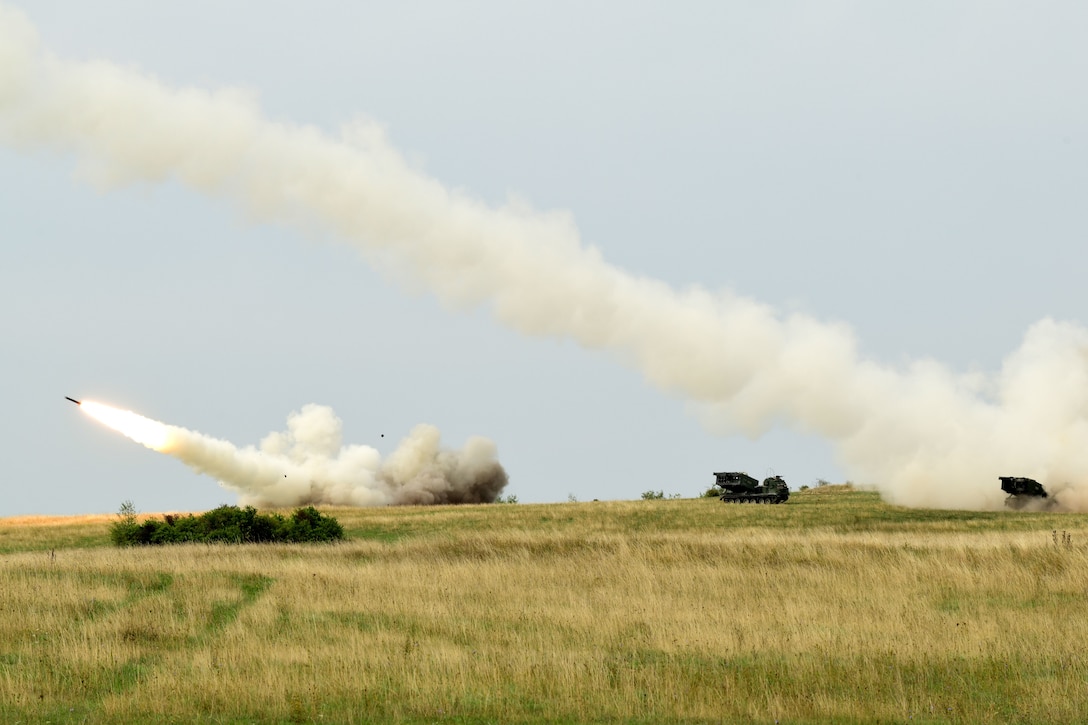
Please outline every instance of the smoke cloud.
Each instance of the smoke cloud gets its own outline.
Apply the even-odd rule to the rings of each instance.
[[[890,502],[914,506],[989,509],[1003,506],[998,475],[1030,476],[1042,482],[1068,508],[1088,511],[1088,332],[1077,324],[1045,319],[1030,327],[1020,345],[993,374],[960,374],[929,360],[898,369],[860,358],[852,331],[844,325],[776,311],[765,304],[724,291],[676,290],[654,280],[632,276],[606,263],[595,248],[584,245],[568,213],[536,211],[517,201],[496,209],[446,187],[410,166],[372,122],[359,121],[334,139],[313,128],[265,120],[252,97],[236,90],[173,89],[136,70],[102,62],[72,64],[56,59],[40,48],[32,25],[18,12],[0,8],[0,139],[23,148],[51,148],[75,153],[88,177],[104,185],[176,179],[199,191],[230,200],[253,218],[327,229],[359,249],[368,260],[409,284],[423,285],[445,303],[459,307],[487,306],[500,323],[527,335],[569,339],[640,371],[651,385],[689,399],[707,426],[724,434],[756,435],[781,423],[828,438],[853,480],[877,487]],[[288,460],[298,440],[289,436],[277,440]],[[386,464],[410,468],[416,454],[405,453]]]
[[[286,431],[270,433],[258,446],[240,448],[229,442],[91,401],[83,401],[81,407],[87,414],[148,448],[173,456],[197,472],[217,479],[223,487],[238,493],[240,504],[279,507],[313,504],[372,506],[396,504],[433,504],[486,503],[495,501],[507,482],[507,474],[496,458],[495,444],[485,438],[473,437],[458,451],[441,448],[439,431],[432,425],[417,425],[384,462],[374,447],[342,444],[342,422],[329,407],[310,404],[288,416]]]

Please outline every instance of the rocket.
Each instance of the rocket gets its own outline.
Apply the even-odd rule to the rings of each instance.
[[[70,401],[76,404],[77,405],[82,405],[81,401],[79,401],[73,398],[66,396],[65,395],[65,399]]]

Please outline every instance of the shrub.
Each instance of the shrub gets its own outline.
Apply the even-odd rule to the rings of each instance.
[[[121,505],[117,515],[119,519],[110,526],[110,539],[116,546],[128,546],[139,543],[139,525],[136,515],[136,510],[131,500],[124,500]]]
[[[665,498],[663,491],[656,491],[650,490],[642,493],[640,497],[644,500],[660,500]]]
[[[339,540],[343,538],[343,530],[339,522],[332,518],[324,516],[313,507],[309,506],[303,509],[296,510],[285,528],[281,530],[282,540],[294,542],[313,542]]]
[[[118,521],[111,526],[111,540],[118,546],[182,543],[324,542],[342,540],[344,536],[343,528],[336,519],[323,515],[312,506],[296,510],[289,519],[277,513],[260,514],[251,505],[241,509],[235,506],[224,505],[200,515],[175,516],[166,514],[161,521],[149,520],[141,524],[137,522],[135,510],[130,501],[122,503]]]

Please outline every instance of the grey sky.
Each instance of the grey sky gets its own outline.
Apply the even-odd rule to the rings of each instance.
[[[920,3],[600,4],[402,3],[376,8],[354,3],[264,4],[102,2],[90,6],[18,1],[52,52],[69,60],[103,59],[140,68],[173,86],[248,88],[271,118],[333,131],[359,113],[381,121],[394,145],[441,182],[494,204],[515,193],[541,209],[569,209],[586,241],[623,270],[678,286],[726,287],[776,307],[850,324],[865,355],[894,366],[929,356],[959,369],[997,370],[1031,323],[1046,316],[1083,321],[1088,144],[1087,13],[1080,4]],[[524,338],[494,323],[486,310],[446,310],[429,295],[383,278],[349,248],[284,228],[250,224],[232,208],[169,183],[101,192],[74,177],[75,160],[54,152],[26,153],[0,148],[1,356],[10,414],[0,420],[9,484],[0,514],[113,510],[126,498],[143,510],[196,509],[234,500],[211,480],[99,427],[62,400],[84,395],[242,444],[255,442],[307,402],[330,404],[345,422],[345,440],[387,450],[417,422],[433,422],[452,446],[477,433],[494,439],[522,501],[635,497],[649,488],[694,495],[710,485],[712,470],[776,471],[795,486],[842,476],[827,444],[781,425],[758,440],[711,435],[678,400],[645,385],[638,374],[569,342]]]

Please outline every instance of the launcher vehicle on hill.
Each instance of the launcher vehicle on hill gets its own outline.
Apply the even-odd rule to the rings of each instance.
[[[758,480],[742,472],[715,472],[716,485],[723,489],[719,500],[729,503],[763,503],[778,504],[786,501],[789,496],[789,488],[785,481],[779,476],[774,476],[764,479],[763,484],[759,484]]]

